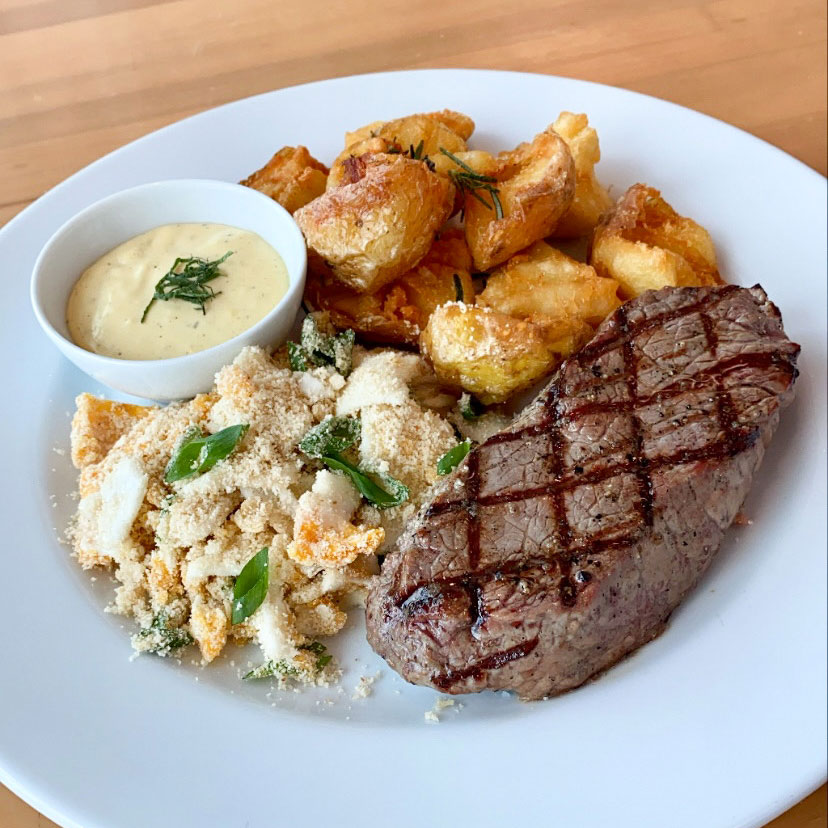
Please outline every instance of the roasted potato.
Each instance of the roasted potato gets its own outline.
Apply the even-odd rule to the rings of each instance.
[[[662,198],[659,191],[644,184],[635,184],[623,195],[611,213],[602,220],[594,234],[589,261],[599,275],[614,278],[619,282],[622,298],[633,298],[647,290],[670,286],[704,286],[722,283],[717,267],[715,250],[710,236],[706,230],[691,219],[681,216]]]
[[[359,292],[373,292],[407,272],[425,256],[437,232],[451,212],[454,201],[454,187],[448,179],[431,171],[425,163],[400,155],[366,155],[353,160],[353,182],[330,190],[296,212],[295,218],[305,236],[311,256],[322,260],[339,280]]]
[[[475,127],[472,120],[460,113],[445,110],[441,112],[412,115],[386,122],[376,122],[346,135],[346,147],[333,162],[327,183],[328,189],[349,183],[350,178],[347,166],[350,158],[369,153],[383,152],[416,154],[418,158],[428,157],[437,172],[445,175],[453,165],[449,158],[439,151],[441,147],[452,153],[463,152],[467,149],[466,140]]]
[[[279,150],[264,167],[252,174],[240,183],[251,188],[256,189],[272,198],[287,210],[292,213],[324,193],[329,169],[325,165],[313,158],[304,146],[293,147],[287,146]]]
[[[513,150],[498,155],[494,182],[477,182],[483,185],[476,188],[474,178],[460,178],[460,185],[465,179],[465,234],[477,271],[486,271],[510,258],[513,254],[550,234],[572,201],[576,178],[574,162],[565,141],[550,128],[535,137],[531,143],[523,143]]]
[[[514,256],[506,263],[492,272],[483,291],[478,298],[478,304],[517,317],[527,317],[535,313],[579,319],[595,327],[621,303],[617,296],[618,283],[612,279],[599,277],[591,266],[581,263],[543,242],[537,242],[529,248]]]
[[[473,394],[486,404],[502,402],[515,392],[526,387],[554,369],[565,355],[570,354],[589,338],[592,329],[575,319],[555,318],[537,315],[524,319],[518,319],[487,308],[452,302],[437,308],[429,319],[420,341],[422,350],[432,364],[439,379],[459,386]]]
[[[612,205],[612,200],[608,192],[597,180],[594,169],[601,157],[598,137],[594,128],[590,127],[586,115],[562,112],[551,128],[565,140],[573,157],[576,173],[575,193],[571,205],[560,220],[551,235],[556,238],[570,238],[590,234],[603,214],[609,210]]]
[[[359,293],[336,280],[329,271],[314,267],[309,270],[305,291],[305,300],[312,308],[328,311],[334,324],[341,328],[352,328],[365,340],[373,342],[417,346],[420,334],[432,312],[440,305],[461,298],[470,303],[474,295],[474,286],[470,274],[472,263],[462,232],[456,228],[441,233],[424,258],[411,270],[371,294]],[[459,292],[455,276],[459,282]]]
[[[438,112],[426,113],[408,116],[390,121],[376,121],[352,131],[346,132],[345,137],[345,148],[367,138],[380,134],[381,128],[387,124],[396,124],[409,118],[425,118],[440,123],[461,137],[464,141],[468,140],[475,128],[474,121],[468,116],[462,113],[445,109]]]

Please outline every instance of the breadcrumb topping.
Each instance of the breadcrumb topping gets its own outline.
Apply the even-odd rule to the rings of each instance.
[[[229,643],[257,642],[265,661],[253,677],[270,676],[279,682],[327,683],[338,671],[315,638],[337,634],[347,621],[347,607],[361,603],[370,580],[378,570],[377,556],[392,547],[405,522],[421,507],[437,478],[436,461],[458,442],[451,423],[416,400],[415,386],[436,381],[422,357],[398,351],[354,349],[354,370],[347,379],[328,366],[293,372],[282,349],[272,356],[259,348],[245,348],[233,362],[217,373],[214,392],[164,407],[127,405],[81,394],[72,423],[72,460],[80,472],[78,508],[68,534],[81,566],[110,568],[118,583],[111,611],[133,617],[141,627],[131,640],[136,651],[168,655],[193,642],[205,664],[215,659]],[[368,472],[391,475],[409,487],[411,497],[400,506],[379,510],[363,500],[349,477],[326,469],[300,451],[297,444],[311,428],[333,415],[358,417],[363,425],[358,462]],[[168,463],[191,428],[208,435],[241,423],[250,426],[232,453],[202,474],[167,483],[163,479]],[[234,581],[243,568],[264,546],[268,548],[268,590],[260,606],[240,624],[230,623]]]

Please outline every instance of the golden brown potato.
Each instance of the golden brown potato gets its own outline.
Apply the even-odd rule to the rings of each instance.
[[[380,135],[383,127],[388,124],[395,125],[410,118],[417,119],[423,118],[440,123],[459,136],[466,142],[473,132],[475,127],[474,121],[468,116],[462,113],[445,109],[438,112],[425,113],[408,116],[390,121],[376,121],[352,131],[346,132],[344,144],[346,148],[364,139]]]
[[[279,150],[265,166],[239,183],[258,190],[272,198],[287,210],[292,213],[316,198],[324,192],[329,168],[313,158],[304,146],[292,147],[286,146]]]
[[[347,166],[351,157],[358,157],[364,154],[383,152],[416,154],[417,159],[428,157],[437,172],[445,174],[454,164],[440,151],[441,147],[452,153],[466,151],[466,139],[453,128],[462,130],[466,137],[471,134],[474,124],[467,116],[446,110],[437,113],[412,115],[386,122],[376,122],[346,135],[346,147],[333,162],[327,183],[327,188],[337,187],[349,181]]]
[[[485,188],[465,190],[465,229],[466,237],[477,271],[486,271],[510,258],[516,252],[549,235],[572,201],[576,179],[574,162],[565,141],[550,128],[535,137],[531,143],[523,143],[513,150],[499,155],[495,179],[490,185],[498,190],[496,196]],[[503,216],[498,218],[498,202]]]
[[[332,189],[296,212],[295,218],[305,236],[311,256],[317,256],[328,265],[339,280],[360,292],[373,292],[407,272],[425,256],[437,232],[451,212],[454,200],[454,187],[448,179],[434,173],[422,162],[400,155],[371,155],[353,159],[352,183]]]
[[[591,266],[581,263],[543,242],[537,242],[528,249],[514,256],[506,263],[492,272],[483,291],[478,298],[478,304],[518,317],[527,317],[534,313],[579,319],[595,327],[621,303],[617,296],[618,283],[612,279],[599,277]]]
[[[372,342],[417,346],[420,334],[432,312],[440,305],[458,298],[455,274],[459,280],[462,296],[468,303],[474,298],[474,288],[470,273],[472,262],[462,232],[456,228],[441,233],[424,258],[410,271],[371,294],[359,293],[336,280],[330,273],[314,267],[309,271],[305,289],[305,300],[314,309],[327,310],[334,324],[340,328],[352,328],[362,339]]]
[[[459,386],[475,395],[485,404],[502,402],[515,392],[528,386],[554,369],[563,357],[573,352],[591,336],[591,329],[577,320],[558,319],[539,315],[518,319],[486,308],[454,302],[438,307],[431,316],[421,337],[421,349],[432,364],[439,379]]]
[[[635,184],[621,197],[613,211],[602,220],[594,234],[589,260],[599,275],[615,278],[619,282],[622,298],[633,298],[647,290],[670,286],[704,286],[722,283],[717,267],[715,249],[707,231],[691,219],[679,215],[661,196],[660,191],[643,184]]]
[[[574,160],[576,172],[575,193],[570,207],[559,221],[551,235],[556,238],[570,238],[585,235],[592,231],[604,213],[608,211],[612,205],[612,198],[596,178],[594,168],[601,156],[598,137],[594,128],[590,127],[586,115],[562,112],[552,127],[567,143]]]

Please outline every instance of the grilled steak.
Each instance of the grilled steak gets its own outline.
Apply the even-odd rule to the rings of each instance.
[[[514,425],[472,450],[400,539],[373,586],[367,604],[368,639],[375,650],[407,680],[453,694],[507,688],[530,700],[572,689],[662,632],[670,614],[704,573],[747,494],[783,407],[792,399],[799,347],[785,337],[779,313],[760,288],[717,288],[670,288],[644,295],[622,306],[602,324],[593,340],[563,364],[554,378]]]

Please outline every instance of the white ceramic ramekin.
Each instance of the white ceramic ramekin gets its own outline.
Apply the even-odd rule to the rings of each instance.
[[[286,338],[294,322],[303,293],[307,261],[304,237],[289,213],[269,197],[244,186],[217,181],[192,179],[163,181],[134,187],[107,197],[86,208],[63,225],[45,245],[34,266],[31,284],[31,301],[34,312],[45,333],[68,359],[96,380],[118,390],[141,397],[162,401],[185,398],[210,389],[217,370],[232,361],[242,348],[249,345],[276,346]],[[72,343],[66,321],[66,306],[73,285],[85,269],[104,254],[126,240],[163,224],[201,222],[224,224],[255,232],[279,252],[287,268],[289,284],[286,294],[266,316],[248,330],[223,343],[190,355],[157,360],[127,360],[97,355]]]

